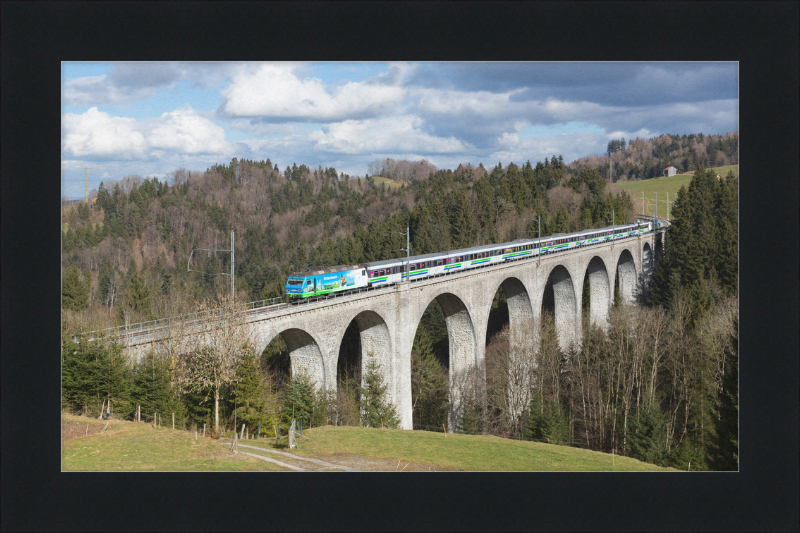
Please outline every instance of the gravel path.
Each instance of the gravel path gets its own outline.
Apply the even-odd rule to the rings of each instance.
[[[283,456],[290,458],[293,460],[309,462],[328,469],[336,469],[355,472],[360,470],[319,460],[300,456],[286,452],[259,447],[252,446],[239,443],[236,447],[241,448],[246,448]],[[294,469],[294,470],[307,471],[307,469],[297,467],[272,459],[246,452],[239,452],[251,456],[257,457],[271,462]],[[220,443],[221,445],[230,446],[230,441]]]

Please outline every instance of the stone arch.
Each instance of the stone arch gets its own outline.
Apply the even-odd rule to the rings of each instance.
[[[478,364],[477,358],[478,354],[476,339],[476,329],[471,316],[465,304],[461,298],[451,293],[443,292],[431,298],[436,300],[443,312],[448,333],[449,347],[449,366],[448,375],[450,392],[449,396],[448,429],[453,430],[458,420],[461,410],[462,391],[470,370]],[[425,304],[416,321],[418,329],[422,313],[427,308]]]
[[[612,301],[613,294],[609,275],[604,261],[598,256],[594,256],[587,265],[586,276],[589,280],[589,321],[604,328],[608,325],[608,314]]]
[[[546,300],[550,297],[549,291],[552,290],[552,299],[555,327],[558,334],[560,347],[564,350],[568,350],[571,344],[577,341],[575,333],[580,316],[573,279],[568,269],[562,265],[556,265],[549,273],[542,296],[542,307],[545,307]]]
[[[533,386],[532,372],[535,368],[536,363],[535,356],[538,343],[538,332],[534,326],[534,315],[532,303],[525,285],[516,277],[504,278],[492,295],[493,299],[501,287],[505,295],[508,309],[508,357],[509,369],[515,379],[509,380],[508,387],[507,405],[513,421],[519,419],[530,406],[520,403],[520,399],[528,397],[525,391],[530,390]],[[479,375],[480,379],[485,380],[485,375]],[[489,313],[487,308],[486,318],[488,322]]]
[[[636,268],[633,256],[627,248],[622,250],[618,258],[617,265],[617,282],[619,293],[623,303],[629,304],[634,302],[636,297],[637,281],[637,277]]]
[[[354,320],[359,333],[361,350],[357,358],[359,368],[363,368],[363,363],[371,352],[384,376],[385,382],[389,385],[388,390],[391,401],[395,401],[395,389],[392,385],[394,373],[392,355],[393,351],[391,335],[386,322],[380,314],[369,309],[358,313],[347,322],[347,328]],[[337,347],[341,345],[344,339],[346,328],[341,333]],[[331,372],[332,386],[336,386],[336,372]]]
[[[642,253],[642,266],[643,276],[647,277],[651,275],[653,266],[653,255],[652,250],[649,243],[645,242],[643,246]]]
[[[502,280],[492,295],[493,297],[501,287],[506,298],[508,308],[510,339],[512,351],[520,344],[535,345],[534,314],[531,299],[524,284],[517,277],[509,277]],[[486,315],[488,321],[489,314],[488,309]]]
[[[272,340],[280,334],[288,348],[290,359],[290,371],[292,375],[304,369],[318,386],[328,386],[328,377],[320,344],[306,331],[296,328],[288,328],[273,335],[261,343],[259,353],[263,352]]]

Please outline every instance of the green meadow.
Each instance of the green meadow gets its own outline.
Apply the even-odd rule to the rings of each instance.
[[[667,200],[672,204],[675,200],[677,193],[682,186],[688,187],[693,173],[687,173],[668,177],[663,177],[637,181],[615,183],[622,189],[629,191],[637,213],[655,215],[655,209],[656,197],[658,200],[658,215],[665,218],[667,214]],[[724,177],[731,170],[738,179],[738,164],[711,168],[715,174],[719,174]]]

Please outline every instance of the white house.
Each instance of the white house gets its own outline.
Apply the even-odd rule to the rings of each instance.
[[[678,172],[677,168],[673,166],[669,166],[669,167],[664,168],[665,176],[669,177],[670,176],[676,175]]]

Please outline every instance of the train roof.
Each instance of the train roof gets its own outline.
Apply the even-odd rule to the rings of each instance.
[[[365,263],[368,268],[384,268],[392,266],[402,266],[408,261],[412,263],[424,261],[450,255],[458,255],[488,251],[506,248],[510,248],[533,242],[537,242],[577,235],[582,235],[606,231],[617,230],[629,227],[637,223],[631,224],[617,225],[600,228],[588,229],[568,234],[560,233],[544,236],[540,238],[517,239],[513,241],[502,243],[484,245],[441,252],[410,256],[409,258],[404,257]]]
[[[324,267],[313,267],[290,274],[289,277],[302,277],[346,271],[363,269],[364,265],[336,265],[338,266]]]

